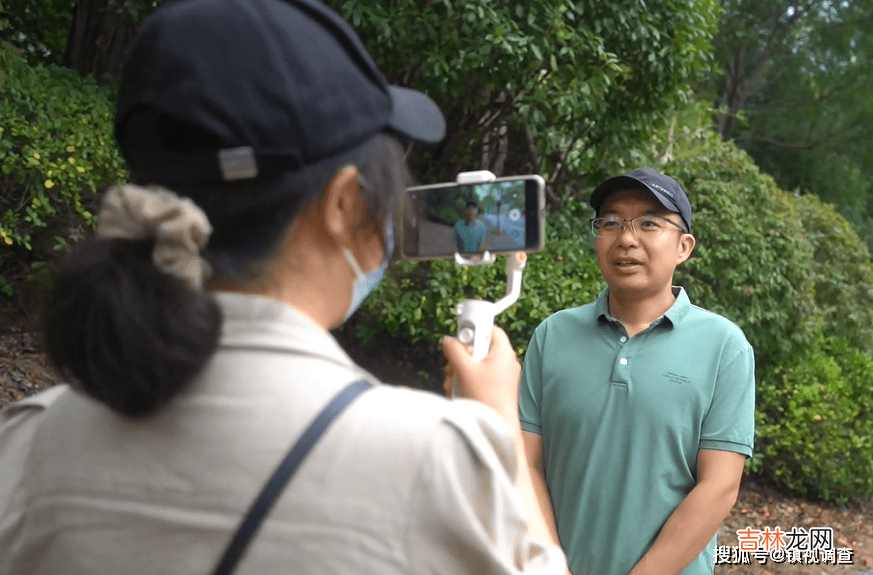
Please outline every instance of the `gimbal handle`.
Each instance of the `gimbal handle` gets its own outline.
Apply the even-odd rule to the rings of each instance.
[[[467,300],[457,304],[456,311],[459,316],[457,336],[462,343],[472,346],[472,354],[475,360],[482,360],[487,354],[490,347],[490,338],[495,316],[516,302],[520,294],[522,272],[528,255],[524,252],[516,252],[508,255],[506,264],[507,282],[507,294],[495,303],[481,300]]]
[[[500,313],[516,302],[520,294],[522,273],[527,257],[526,252],[515,252],[508,255],[506,264],[507,284],[507,295],[496,302],[477,300],[467,300],[456,305],[456,312],[459,316],[457,331],[457,338],[469,347],[475,360],[480,361],[486,356],[490,348],[492,330],[496,314]],[[456,180],[459,184],[487,183],[495,180],[496,176],[491,171],[481,170],[459,173]],[[480,256],[463,256],[459,253],[455,252],[455,261],[458,265],[467,266],[489,265],[496,261],[496,256],[487,250]],[[455,376],[453,386],[453,395],[458,396],[457,376]]]

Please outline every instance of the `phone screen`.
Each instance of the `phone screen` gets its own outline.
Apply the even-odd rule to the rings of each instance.
[[[542,179],[538,175],[497,179],[489,183],[471,184],[442,184],[408,188],[403,230],[402,257],[423,259],[451,257],[456,253],[470,255],[486,251],[497,252],[538,251],[543,245],[542,233],[544,200],[543,196],[544,188]]]

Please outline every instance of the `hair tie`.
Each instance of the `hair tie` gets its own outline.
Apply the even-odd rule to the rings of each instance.
[[[155,239],[152,261],[163,272],[181,279],[194,289],[201,289],[204,281],[211,273],[211,267],[199,254],[206,245],[212,229],[205,212],[189,198],[184,198],[167,189],[157,186],[142,187],[130,184],[110,188],[105,194],[99,214],[96,233],[98,238],[139,239]]]

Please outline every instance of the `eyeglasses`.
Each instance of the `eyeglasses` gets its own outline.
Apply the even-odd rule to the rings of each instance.
[[[665,217],[656,215],[647,214],[636,218],[628,219],[624,219],[612,216],[591,219],[591,229],[594,237],[615,236],[624,230],[624,222],[630,222],[631,231],[635,233],[639,231],[646,236],[656,237],[661,234],[666,227],[665,223],[668,223],[685,233],[684,227]]]

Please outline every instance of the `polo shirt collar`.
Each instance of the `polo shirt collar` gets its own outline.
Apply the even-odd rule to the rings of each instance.
[[[677,298],[674,303],[661,317],[674,328],[688,314],[691,304],[686,292],[681,286],[672,286],[673,295]],[[599,295],[595,303],[595,315],[600,322],[609,322],[616,323],[620,321],[610,315],[608,308],[608,296],[609,288],[605,288]],[[660,319],[653,323],[660,323]]]
[[[674,327],[679,324],[684,317],[686,317],[691,307],[691,304],[686,292],[681,286],[673,286],[672,289],[676,300],[672,306],[667,311],[664,315],[671,323]]]

